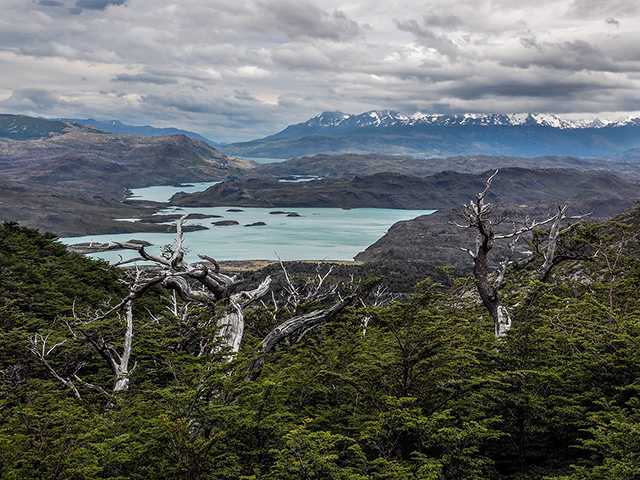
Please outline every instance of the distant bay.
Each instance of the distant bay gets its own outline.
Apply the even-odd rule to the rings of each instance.
[[[188,220],[186,225],[202,225],[208,229],[185,233],[184,240],[188,261],[197,261],[197,254],[206,254],[221,261],[230,260],[275,260],[279,257],[283,260],[353,260],[354,256],[379,239],[394,223],[432,213],[436,210],[410,210],[363,208],[349,210],[334,208],[249,208],[230,205],[223,207],[197,208],[182,209],[170,206],[159,214],[176,214],[193,213],[217,216],[213,218]],[[86,236],[60,239],[65,243],[125,241],[135,238],[155,245],[148,248],[150,253],[159,254],[161,247],[175,241],[175,233],[129,233],[125,234]],[[134,199],[165,202],[177,191],[193,192],[206,189],[212,183],[203,183],[186,186],[162,186],[137,189],[132,191]],[[119,255],[130,259],[135,252],[120,251],[103,253],[95,256],[113,262],[119,260]],[[213,223],[222,221],[238,222],[236,225],[217,226]]]
[[[192,183],[184,185],[176,186],[167,185],[146,187],[135,189],[131,189],[132,195],[129,199],[138,200],[143,200],[161,202],[168,202],[171,197],[177,192],[193,193],[205,190],[210,186],[214,185],[221,182],[202,182],[200,183]]]
[[[268,163],[281,163],[286,161],[288,159],[284,158],[274,158],[260,157],[255,157],[243,156],[237,158],[241,158],[245,160],[254,161],[254,162],[263,164]]]

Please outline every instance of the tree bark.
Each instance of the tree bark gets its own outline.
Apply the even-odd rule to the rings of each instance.
[[[119,364],[115,364],[115,384],[113,390],[115,392],[127,390],[129,385],[129,370],[128,366],[132,351],[133,337],[133,300],[128,300],[126,307],[126,314],[125,318],[126,326],[126,330],[124,339],[123,352],[120,358]]]

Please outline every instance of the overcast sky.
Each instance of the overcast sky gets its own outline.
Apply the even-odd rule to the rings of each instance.
[[[329,0],[139,0],[0,0],[0,112],[48,117],[118,119],[127,124],[177,127],[197,132],[217,142],[231,142],[260,138],[329,110],[356,114],[375,109],[430,113],[553,113],[570,118],[639,115],[640,101],[640,2],[633,0],[367,0],[351,1]]]

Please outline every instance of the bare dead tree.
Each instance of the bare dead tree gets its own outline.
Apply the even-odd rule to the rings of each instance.
[[[45,367],[53,379],[70,389],[76,398],[82,398],[76,384],[81,384],[91,389],[96,390],[108,396],[112,396],[109,392],[105,391],[102,387],[91,384],[82,379],[78,376],[78,372],[86,365],[86,362],[65,362],[67,366],[67,370],[72,369],[71,375],[66,375],[57,370],[51,363],[48,358],[57,350],[65,344],[67,340],[54,343],[52,346],[49,341],[50,333],[45,336],[37,332],[33,337],[28,338],[29,344],[27,348]]]
[[[239,349],[244,331],[244,309],[268,292],[271,280],[268,276],[255,290],[235,292],[242,279],[238,275],[230,276],[221,273],[218,261],[206,255],[197,255],[203,262],[187,263],[184,258],[182,226],[190,215],[186,213],[177,221],[175,245],[160,256],[148,254],[143,243],[123,242],[111,242],[107,245],[99,244],[92,247],[92,252],[97,252],[117,249],[136,250],[139,256],[134,258],[116,262],[115,267],[142,261],[152,262],[156,268],[145,270],[147,276],[136,289],[130,292],[113,310],[121,308],[153,286],[158,285],[176,292],[183,302],[193,302],[213,308],[221,308],[223,312],[217,322],[216,337],[235,354]]]
[[[45,336],[41,334],[37,333],[32,337],[28,338],[29,344],[28,349],[44,366],[52,377],[63,385],[71,390],[76,398],[82,398],[73,380],[69,377],[64,377],[52,366],[47,357],[49,357],[52,352],[66,343],[66,339],[61,342],[57,342],[52,345],[49,344],[50,333]],[[82,365],[77,365],[73,374],[74,376]]]
[[[189,218],[188,214],[177,220],[175,246],[165,249],[161,257],[148,254],[143,243],[127,242],[113,242],[83,246],[83,253],[98,252],[117,249],[136,250],[139,256],[131,259],[118,261],[113,266],[121,266],[142,261],[154,262],[154,269],[137,269],[144,273],[121,301],[104,313],[102,318],[125,307],[129,310],[133,301],[156,284],[174,291],[183,302],[207,306],[216,311],[222,309],[222,313],[217,321],[216,336],[233,353],[238,352],[244,333],[244,314],[247,307],[267,293],[272,278],[267,277],[255,290],[235,292],[242,279],[238,276],[229,276],[221,273],[217,260],[205,255],[197,255],[205,262],[189,263],[184,260],[183,237],[182,225]],[[266,355],[285,339],[295,335],[298,341],[310,330],[335,317],[367,288],[359,286],[329,307],[293,316],[276,327],[263,339],[249,368],[247,379],[256,379]],[[329,285],[328,279],[333,267],[326,272],[321,272],[321,262],[317,268],[316,275],[302,286],[296,285],[285,270],[285,305],[292,310],[308,302],[333,300],[338,295],[338,285]],[[120,363],[114,362],[112,351],[106,343],[98,338],[90,340],[99,353],[110,362],[117,383],[124,373],[128,357],[121,355],[117,357]],[[181,313],[174,297],[170,310],[176,316]],[[214,350],[220,348],[216,342],[210,349]]]
[[[523,219],[517,219],[507,213],[497,215],[493,214],[494,205],[485,202],[485,198],[490,189],[491,184],[498,171],[497,169],[486,181],[484,190],[476,195],[476,200],[464,205],[458,214],[466,223],[457,225],[462,228],[472,228],[477,231],[476,250],[461,248],[473,257],[474,265],[474,276],[477,282],[477,289],[483,304],[490,314],[494,321],[494,331],[497,338],[502,338],[511,327],[512,320],[509,308],[502,303],[499,293],[508,265],[512,258],[518,238],[524,233],[532,231],[557,219],[558,225],[567,208],[561,208],[556,216],[549,217],[542,221],[531,220],[527,216]],[[506,256],[495,275],[495,279],[492,284],[489,279],[488,264],[488,254],[492,250],[495,240],[512,239],[509,244]],[[496,233],[496,227],[507,221],[511,221],[512,227],[508,233]]]
[[[306,277],[301,281],[297,281],[290,275],[280,257],[278,256],[279,262],[284,275],[283,293],[281,297],[282,306],[294,309],[308,302],[321,302],[325,300],[335,298],[339,287],[338,283],[330,283],[329,279],[334,269],[334,265],[320,261],[316,263],[316,270],[314,276]]]
[[[378,284],[371,291],[371,298],[369,299],[370,305],[366,304],[364,298],[360,298],[360,303],[362,307],[366,309],[369,306],[375,308],[392,303],[400,298],[403,295],[395,293],[391,293],[388,286],[380,284]],[[371,319],[371,315],[367,314],[363,316],[361,321],[362,327],[362,337],[366,336],[368,326]]]
[[[265,362],[266,355],[274,349],[279,344],[287,338],[294,337],[294,343],[298,342],[312,329],[330,320],[336,316],[355,299],[363,295],[363,290],[367,290],[369,286],[358,286],[345,296],[328,308],[313,311],[300,315],[296,315],[280,324],[271,330],[260,343],[252,361],[247,369],[247,380],[255,380],[258,376],[262,367]]]
[[[558,206],[558,211],[549,232],[547,242],[547,246],[542,253],[544,260],[543,264],[539,268],[537,274],[538,281],[546,282],[553,268],[563,262],[570,260],[582,260],[586,259],[584,251],[580,251],[571,253],[564,252],[560,254],[556,253],[561,234],[573,228],[575,224],[561,226],[562,222],[566,220],[580,220],[592,214],[591,213],[573,216],[567,216],[566,212],[569,206],[568,204],[563,206]]]
[[[247,369],[246,380],[255,380],[258,376],[268,353],[273,351],[281,342],[298,343],[312,330],[334,318],[357,299],[364,305],[364,298],[368,296],[374,287],[378,287],[378,280],[373,280],[361,283],[356,282],[352,276],[349,282],[332,282],[329,278],[334,269],[333,265],[327,265],[323,262],[317,262],[315,275],[303,278],[292,278],[284,264],[280,259],[280,264],[284,274],[284,282],[281,302],[278,302],[272,292],[273,307],[269,310],[273,320],[278,321],[279,314],[283,311],[294,312],[292,317],[280,323],[266,334],[259,344]],[[322,303],[330,303],[329,307],[298,314],[301,309],[305,311],[308,304]],[[362,321],[368,322],[369,318],[365,316]],[[385,295],[380,289],[380,296]]]
[[[144,284],[144,276],[141,269],[137,268],[128,281],[122,281],[127,284],[129,294],[126,298],[124,304],[120,303],[115,307],[105,304],[102,308],[90,309],[79,315],[74,306],[72,318],[65,321],[74,339],[93,347],[96,351],[107,363],[112,372],[114,379],[113,392],[126,391],[129,386],[130,363],[133,349],[134,326],[133,307],[133,301],[137,297],[136,293]],[[121,349],[116,348],[111,338],[107,338],[103,333],[100,327],[101,322],[115,314],[116,320],[124,326],[124,331]],[[124,306],[124,313],[120,311]],[[86,384],[93,388],[99,388]]]

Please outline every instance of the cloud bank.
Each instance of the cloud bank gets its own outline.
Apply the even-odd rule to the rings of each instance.
[[[540,0],[534,4],[520,0],[439,0],[413,1],[261,0],[242,2],[227,0],[186,0],[176,3],[165,0],[5,0],[0,25],[0,112],[56,117],[118,119],[126,123],[177,127],[195,131],[219,142],[248,140],[272,134],[292,123],[301,122],[327,109],[358,113],[374,109],[390,109],[404,112],[447,113],[475,112],[492,113],[543,112],[575,117],[580,116],[637,114],[640,110],[640,10],[635,2],[624,0]]]

